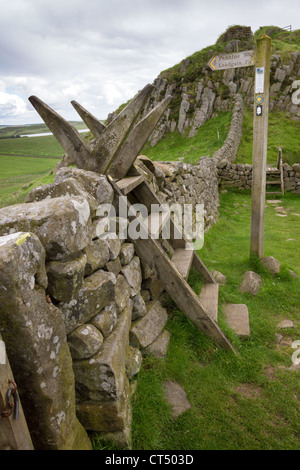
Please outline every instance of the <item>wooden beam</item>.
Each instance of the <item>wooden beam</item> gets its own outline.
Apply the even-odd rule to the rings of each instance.
[[[55,137],[78,168],[84,168],[85,164],[88,160],[91,152],[88,146],[82,138],[77,130],[56,112],[36,96],[30,96],[29,100],[46,124]]]
[[[108,173],[113,177],[118,178],[122,178],[125,176],[135,160],[144,146],[147,140],[153,131],[159,120],[167,108],[173,96],[167,95],[161,102],[140,121],[135,126],[129,135],[126,141],[108,169]]]
[[[153,85],[147,84],[133,99],[117,116],[106,128],[101,135],[92,153],[90,158],[86,164],[85,169],[99,173],[106,174],[109,167],[112,161],[119,150],[124,140],[133,126],[146,101],[153,89]]]
[[[88,128],[89,128],[93,135],[96,139],[99,139],[106,127],[106,126],[88,111],[77,102],[78,101],[72,100],[71,103]]]
[[[263,258],[264,235],[265,200],[266,186],[266,172],[267,150],[268,128],[269,96],[270,74],[271,46],[271,40],[266,34],[256,40],[255,86],[254,91],[254,109],[253,132],[253,160],[252,181],[251,204],[251,224],[250,247],[250,257],[254,255],[260,258]]]
[[[27,425],[21,403],[19,402],[18,419],[15,419],[14,414],[7,417],[0,416],[0,450],[34,450],[32,442]],[[15,381],[6,353],[5,346],[0,333],[0,413],[2,413],[6,405],[7,399],[7,389],[12,387],[8,380]]]

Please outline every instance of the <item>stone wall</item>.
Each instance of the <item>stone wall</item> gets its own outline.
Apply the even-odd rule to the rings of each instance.
[[[182,162],[153,162],[142,156],[137,159],[142,161],[144,166],[148,167],[150,171],[147,177],[149,182],[162,204],[178,204],[183,207],[186,204],[192,204],[193,213],[197,204],[204,204],[204,216],[205,228],[208,229],[217,220],[219,213],[218,176],[216,166],[213,160],[208,157],[201,157],[197,165],[193,165]]]
[[[243,100],[241,94],[237,93],[234,98],[234,104],[230,128],[226,139],[222,147],[216,151],[213,155],[212,159],[217,163],[222,160],[225,159],[230,162],[233,162],[236,158],[237,151],[242,137],[242,129],[244,110]]]
[[[230,163],[228,160],[224,159],[218,163],[218,174],[219,186],[223,188],[230,188],[251,189],[252,183],[252,165],[248,164],[236,163],[238,164]],[[285,191],[290,191],[296,194],[300,194],[300,164],[296,163],[292,166],[284,162],[283,167],[283,171],[284,187]],[[274,179],[278,180],[278,174],[272,178]],[[269,181],[271,178],[267,177]]]
[[[97,216],[98,205],[113,202],[113,190],[105,176],[69,167],[57,171],[54,183],[34,189],[28,195],[26,203],[0,209],[0,329],[17,383],[21,400],[35,449],[91,449],[91,444],[86,431],[96,431],[104,438],[109,438],[122,447],[130,447],[131,398],[135,377],[140,368],[143,354],[165,354],[168,342],[168,333],[164,329],[167,319],[167,313],[159,299],[163,292],[161,283],[150,269],[142,264],[136,254],[132,243],[116,238],[98,237],[99,222],[104,221]]]

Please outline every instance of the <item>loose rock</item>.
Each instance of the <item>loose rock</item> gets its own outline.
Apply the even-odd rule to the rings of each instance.
[[[261,276],[256,273],[252,271],[248,271],[244,274],[242,283],[240,287],[240,291],[249,293],[253,295],[257,294],[262,284],[262,281]]]

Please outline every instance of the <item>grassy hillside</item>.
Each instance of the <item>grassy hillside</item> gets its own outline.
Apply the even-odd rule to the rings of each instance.
[[[33,156],[44,156],[60,158],[64,154],[64,150],[53,135],[48,135],[50,136],[32,137],[15,138],[7,139],[0,139],[0,154],[22,155]]]
[[[267,163],[276,163],[278,152],[277,146],[281,147],[283,151],[283,161],[292,165],[297,162],[300,162],[300,121],[294,121],[284,112],[270,112],[269,115],[267,156]],[[243,124],[243,133],[240,145],[237,154],[236,162],[247,163],[252,163],[253,133],[253,112],[247,108],[245,108]]]
[[[204,123],[204,125],[200,127],[194,138],[188,138],[177,131],[165,135],[163,139],[157,143],[155,147],[150,147],[149,142],[141,152],[153,160],[170,161],[175,161],[183,158],[186,163],[196,164],[201,156],[207,155],[212,156],[214,152],[222,146],[227,136],[229,130],[232,114],[224,112]]]
[[[197,164],[201,156],[207,155],[212,156],[214,152],[222,146],[227,136],[229,129],[232,114],[221,112],[206,122],[199,128],[195,137],[191,138],[181,134],[177,131],[165,135],[163,139],[157,143],[155,147],[151,147],[148,143],[141,152],[150,158],[157,161],[175,161],[183,158],[185,163]],[[278,151],[277,146],[283,147],[283,161],[291,165],[296,162],[300,162],[300,122],[293,120],[283,112],[269,112],[268,145],[267,161],[269,165],[277,162]],[[243,134],[237,154],[236,163],[252,163],[253,133],[253,112],[245,106],[244,111],[243,130]]]

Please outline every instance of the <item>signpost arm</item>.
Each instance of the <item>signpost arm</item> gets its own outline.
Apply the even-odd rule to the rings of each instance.
[[[252,182],[251,221],[250,256],[256,255],[261,259],[263,256],[265,203],[266,181],[267,144],[268,132],[269,91],[270,79],[271,39],[266,35],[262,35],[256,42],[255,77],[254,102],[253,139],[253,159]]]

